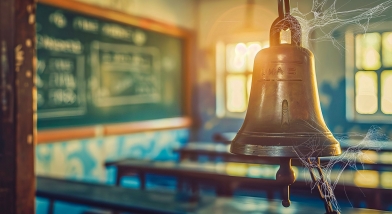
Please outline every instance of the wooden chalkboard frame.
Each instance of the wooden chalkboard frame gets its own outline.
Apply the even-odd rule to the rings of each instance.
[[[174,26],[152,20],[147,18],[143,18],[131,15],[125,13],[88,4],[72,0],[62,1],[64,0],[37,0],[38,3],[56,7],[63,9],[106,20],[137,27],[151,31],[165,34],[183,39],[184,43],[184,59],[183,68],[184,72],[183,77],[184,87],[183,108],[185,115],[181,117],[135,122],[108,124],[99,124],[91,126],[86,126],[74,128],[61,128],[46,130],[38,130],[36,144],[55,142],[76,139],[92,138],[113,135],[119,135],[140,132],[184,128],[188,128],[192,125],[191,112],[191,95],[192,83],[190,78],[192,46],[194,36],[191,31]]]

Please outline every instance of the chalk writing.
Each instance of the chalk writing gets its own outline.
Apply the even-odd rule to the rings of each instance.
[[[129,29],[127,29],[115,24],[104,24],[102,27],[102,31],[104,35],[109,36],[113,38],[122,39],[131,39],[132,37],[132,31]]]
[[[59,28],[64,28],[67,24],[67,20],[63,14],[59,12],[55,12],[55,13],[50,14],[49,19],[50,22],[54,24]]]
[[[83,51],[83,46],[80,41],[76,40],[70,40],[72,39],[64,40],[60,39],[51,37],[49,36],[37,34],[37,49],[41,49],[40,48],[49,50],[54,51],[64,52],[67,53],[79,54]]]
[[[36,84],[37,88],[37,105],[39,107],[39,113],[41,118],[50,117],[57,117],[77,115],[83,114],[86,108],[85,104],[84,74],[83,70],[84,58],[80,56],[60,53],[54,54],[52,52],[52,56],[46,59],[39,59],[37,65],[37,80]]]
[[[72,89],[76,88],[76,85],[75,80],[73,74],[67,73],[58,73],[54,72],[49,75],[49,86],[52,87],[63,87]]]
[[[99,29],[99,24],[97,21],[81,17],[75,17],[73,21],[73,25],[74,29],[79,29],[83,31],[88,32],[97,33]]]
[[[48,91],[49,103],[49,105],[53,106],[66,105],[74,104],[76,101],[76,95],[74,90],[68,89],[54,89]]]
[[[135,44],[139,46],[144,45],[144,43],[145,43],[147,39],[145,33],[143,31],[139,30],[135,30],[133,36],[133,40]]]
[[[122,53],[103,52],[101,57],[101,61],[103,64],[108,63],[125,63],[133,67],[135,67],[142,70],[146,70],[151,68],[152,64],[150,55],[133,54],[129,53],[128,54]]]
[[[95,104],[99,106],[118,105],[125,105],[137,103],[143,103],[158,102],[160,99],[160,87],[159,83],[160,67],[159,51],[155,48],[149,47],[141,47],[129,45],[121,45],[106,43],[96,41],[92,43],[91,63],[94,73],[90,81]]]
[[[71,72],[74,68],[75,70],[74,62],[72,60],[68,59],[56,58],[57,59],[52,59],[49,61],[49,65],[48,65],[50,69],[52,69],[62,71]]]

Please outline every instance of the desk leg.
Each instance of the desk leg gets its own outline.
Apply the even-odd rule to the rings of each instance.
[[[123,175],[123,171],[122,168],[118,167],[117,168],[116,182],[116,186],[120,186],[121,182],[121,179]]]
[[[198,201],[200,196],[200,191],[199,186],[197,182],[191,182],[191,196],[190,201],[193,202]]]
[[[180,162],[184,161],[186,159],[186,155],[184,155],[184,154],[180,152],[179,157]]]
[[[192,195],[197,196],[199,195],[199,187],[197,182],[192,182],[191,185],[191,189]]]
[[[217,191],[217,195],[220,196],[229,197],[233,196],[234,189],[236,188],[237,184],[235,183],[230,182],[226,184],[222,184],[218,185],[218,187],[216,191]]]
[[[146,188],[146,177],[144,172],[139,172],[140,185],[140,189],[145,190]]]
[[[50,199],[49,202],[48,210],[48,214],[53,214],[54,212],[54,200]]]
[[[360,208],[361,200],[357,197],[356,196],[353,200],[353,207],[356,208]]]
[[[184,179],[182,177],[178,176],[177,179],[177,192],[182,192],[183,190]]]
[[[272,201],[274,198],[274,191],[269,189],[267,191],[267,197],[268,201]]]
[[[370,197],[366,199],[367,206],[365,207],[372,209],[382,209],[381,201],[382,199],[380,191],[375,191],[375,195],[374,193],[373,197]]]

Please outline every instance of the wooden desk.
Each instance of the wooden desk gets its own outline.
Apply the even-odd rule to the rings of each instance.
[[[117,167],[117,176],[116,184],[119,185],[122,177],[131,174],[138,174],[141,185],[141,189],[145,189],[146,180],[145,174],[153,174],[173,176],[178,178],[179,182],[178,190],[182,191],[181,184],[185,182],[189,182],[194,193],[198,194],[198,184],[205,183],[216,187],[216,193],[220,196],[232,196],[234,191],[239,188],[245,189],[266,191],[269,198],[273,199],[273,192],[280,191],[280,186],[275,180],[275,175],[279,166],[275,165],[265,165],[234,163],[202,163],[183,161],[185,162],[174,162],[172,161],[158,162],[143,160],[123,160],[121,161],[108,163],[107,165],[112,165]],[[340,175],[340,179],[337,184],[334,192],[336,197],[346,199],[348,195],[352,195],[354,206],[358,207],[361,200],[365,200],[369,208],[373,208],[382,209],[385,204],[392,204],[392,186],[388,182],[392,177],[388,174],[384,176],[375,171],[344,171],[341,175],[339,171],[333,171],[331,174],[332,179]],[[305,191],[310,195],[310,182],[309,173],[296,166],[297,181],[291,187],[292,190]],[[370,177],[370,181],[360,179]],[[385,180],[374,181],[373,178]],[[359,198],[363,196],[367,198]]]
[[[53,202],[56,200],[79,204],[115,211],[121,211],[143,213],[191,213],[212,203],[213,203],[214,197],[206,197],[200,198],[196,201],[192,200],[188,200],[182,195],[166,192],[160,192],[146,191],[105,185],[80,182],[44,177],[37,177],[37,185],[36,196],[50,199],[50,204],[49,213],[53,213]]]
[[[234,132],[229,132],[231,133],[215,133],[212,138],[214,142],[228,144],[230,144],[232,140],[235,136],[238,133]]]
[[[146,183],[145,174],[152,174],[167,175],[176,177],[181,181],[186,181],[190,182],[193,189],[197,191],[196,186],[200,183],[207,183],[217,187],[217,191],[218,195],[231,196],[235,188],[241,183],[246,183],[250,184],[253,183],[256,185],[265,184],[275,185],[274,181],[270,179],[259,179],[243,176],[236,176],[236,174],[230,175],[231,172],[226,172],[226,164],[202,164],[195,162],[185,162],[163,161],[135,160],[133,159],[128,159],[116,162],[109,162],[104,165],[109,166],[114,166],[117,168],[116,185],[120,185],[121,178],[127,175],[133,175],[137,174],[140,180],[140,188],[145,190]],[[221,183],[223,179],[226,183]]]
[[[362,138],[352,139],[339,139],[340,145],[341,143],[341,148],[344,150],[348,149],[349,147],[356,146],[362,142],[363,143],[359,146],[364,149],[369,150],[377,150],[388,151],[392,151],[392,142],[391,140],[387,141],[380,141],[368,140],[362,141],[366,138],[362,137]],[[218,142],[222,142],[226,144],[230,144],[230,143],[234,138],[236,136],[237,132],[226,132],[222,133],[215,133],[213,137],[214,141]]]
[[[323,206],[293,202],[289,208],[285,208],[281,206],[281,202],[277,200],[267,200],[259,198],[238,196],[232,198],[200,196],[197,201],[190,201],[185,199],[174,193],[146,191],[89,183],[72,181],[43,177],[37,177],[37,187],[36,196],[47,198],[51,201],[51,208],[53,208],[53,201],[56,200],[79,204],[81,204],[114,211],[121,211],[143,213],[168,213],[172,214],[183,213],[208,214],[216,213],[233,214],[243,213],[248,214],[252,213],[275,214],[285,213],[296,214],[308,213],[311,214],[324,213]],[[391,214],[392,212],[387,212],[375,210],[346,208],[342,208],[342,213],[347,214]],[[52,213],[53,209],[48,211]]]
[[[267,200],[259,198],[251,197],[237,197],[230,198],[224,198],[220,197],[215,200],[211,205],[200,209],[197,213],[206,213],[211,214],[215,213],[226,214],[253,214],[257,213],[268,214],[280,214],[284,213],[291,214],[321,214],[325,213],[324,207],[309,203],[308,204],[292,202],[290,207],[286,208],[281,205],[281,201],[277,200]],[[392,212],[376,210],[367,209],[347,208],[342,208],[341,213],[344,214],[388,214],[392,213]]]
[[[230,145],[222,143],[212,142],[188,142],[185,146],[173,149],[174,152],[178,153],[180,157],[180,161],[189,160],[193,161],[197,161],[200,156],[207,156],[208,160],[213,161],[220,158],[223,161],[228,161],[244,163],[272,164],[279,164],[279,158],[268,158],[249,156],[241,156],[230,153]]]
[[[180,161],[189,160],[193,161],[197,161],[200,156],[206,156],[211,161],[219,159],[226,161],[244,163],[271,164],[279,164],[279,158],[254,157],[254,156],[237,155],[230,153],[230,145],[220,143],[212,142],[190,142],[183,147],[175,148],[173,151],[178,153],[180,157]],[[375,147],[367,147],[368,150],[363,150],[363,156],[359,156],[356,160],[359,165],[365,164],[369,168],[378,170],[383,167],[392,167],[392,152],[388,150],[389,148],[377,152],[370,149]],[[303,166],[299,159],[292,159],[292,165],[297,166]],[[328,157],[322,157],[321,160],[322,162],[327,163],[331,159]],[[348,153],[349,156],[352,155],[350,158],[354,157],[354,153]]]

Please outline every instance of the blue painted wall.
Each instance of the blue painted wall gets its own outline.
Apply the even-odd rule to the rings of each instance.
[[[179,129],[173,130],[140,133],[128,135],[89,139],[77,140],[47,144],[40,144],[36,146],[36,159],[35,166],[37,175],[49,176],[91,182],[114,184],[115,180],[115,169],[111,168],[107,169],[103,166],[106,161],[123,159],[124,158],[130,158],[176,160],[178,155],[172,152],[174,147],[178,147],[186,143],[189,138],[189,129]],[[78,213],[88,208],[65,203],[55,202],[55,214],[63,214]],[[36,213],[46,213],[48,206],[48,201],[39,197],[36,202],[37,208]]]

